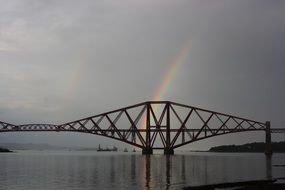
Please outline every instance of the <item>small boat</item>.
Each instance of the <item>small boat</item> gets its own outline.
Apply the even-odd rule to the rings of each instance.
[[[112,149],[108,148],[103,149],[103,147],[102,149],[99,143],[99,146],[97,150],[98,152],[101,151],[115,151],[115,152],[119,149],[116,147],[114,145]]]
[[[124,152],[128,152],[128,149],[126,148],[125,147]]]

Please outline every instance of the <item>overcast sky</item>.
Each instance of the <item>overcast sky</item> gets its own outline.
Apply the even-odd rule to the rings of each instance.
[[[84,0],[80,1],[66,0],[16,0],[10,1],[0,0],[0,120],[15,124],[32,123],[60,123],[78,119],[149,100],[153,97],[160,84],[163,77],[175,57],[187,43],[191,44],[188,51],[163,99],[213,110],[261,121],[271,120],[273,127],[284,127],[285,87],[285,1],[281,0],[181,0],[177,1],[167,0],[122,0],[118,1]],[[100,142],[111,144],[117,143],[107,139],[90,135],[54,133],[48,134],[7,134],[0,134],[0,142],[40,142],[68,146],[96,146]],[[187,147],[203,148],[218,144],[230,144],[264,140],[264,133],[248,133],[213,138]],[[272,140],[285,140],[285,135],[275,135]]]

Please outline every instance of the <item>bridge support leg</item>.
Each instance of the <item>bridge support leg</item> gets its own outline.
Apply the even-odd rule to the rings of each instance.
[[[149,102],[147,105],[146,120],[146,145],[142,150],[142,154],[144,155],[148,155],[153,154],[153,150],[151,144],[151,137],[150,122],[150,112],[151,106]]]
[[[164,155],[173,155],[174,153],[174,149],[172,148],[165,148],[164,151]]]
[[[171,137],[170,133],[171,135],[170,128],[170,103],[167,103],[167,111],[166,115],[167,113],[166,122],[166,147],[164,149],[164,154],[167,155],[172,155],[174,154],[174,150],[171,146]]]
[[[153,154],[153,149],[151,148],[143,148],[142,150],[142,154],[145,155],[149,155]]]
[[[265,135],[266,137],[265,142],[266,140],[265,145],[265,154],[271,156],[272,154],[271,138],[270,121],[267,121],[266,124],[266,129],[265,131],[266,135]]]

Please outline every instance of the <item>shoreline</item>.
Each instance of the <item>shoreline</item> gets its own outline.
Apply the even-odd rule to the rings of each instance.
[[[182,188],[185,190],[213,190],[217,188],[221,189],[234,188],[238,190],[278,190],[285,189],[285,183],[278,183],[276,178],[271,180],[260,180],[244,181],[236,182],[224,183],[214,184],[195,186],[190,186]]]
[[[204,150],[206,151],[202,150],[190,150],[185,152],[197,152],[212,153],[265,153],[263,152],[258,152],[250,151],[252,152],[246,151],[214,151]],[[273,152],[273,154],[276,153],[281,154],[285,154],[285,152]]]

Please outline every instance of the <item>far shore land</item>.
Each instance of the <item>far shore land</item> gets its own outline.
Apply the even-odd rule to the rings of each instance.
[[[109,150],[118,151],[117,147],[102,149],[99,144],[99,148],[72,148],[62,147],[46,144],[33,144],[29,143],[25,144],[13,143],[3,143],[5,144],[0,144],[0,152],[14,152],[10,150],[61,150],[90,151],[96,151]],[[186,150],[182,151],[191,152],[203,152],[224,153],[263,153],[265,148],[265,143],[261,142],[255,142],[253,143],[249,143],[241,145],[224,145],[212,147],[208,150],[190,150],[188,151]],[[283,142],[272,142],[272,151],[275,153],[285,153],[285,141],[281,141]]]
[[[232,153],[236,152],[255,153],[260,153],[264,152],[265,148],[265,143],[261,142],[256,142],[252,143],[249,143],[241,145],[225,145],[213,147],[208,150],[208,152],[219,152]],[[285,141],[281,141],[283,142],[272,142],[271,147],[272,145],[272,151],[275,153],[285,153]]]
[[[14,152],[10,150],[9,149],[0,147],[0,154],[1,152],[5,153],[10,152]]]

